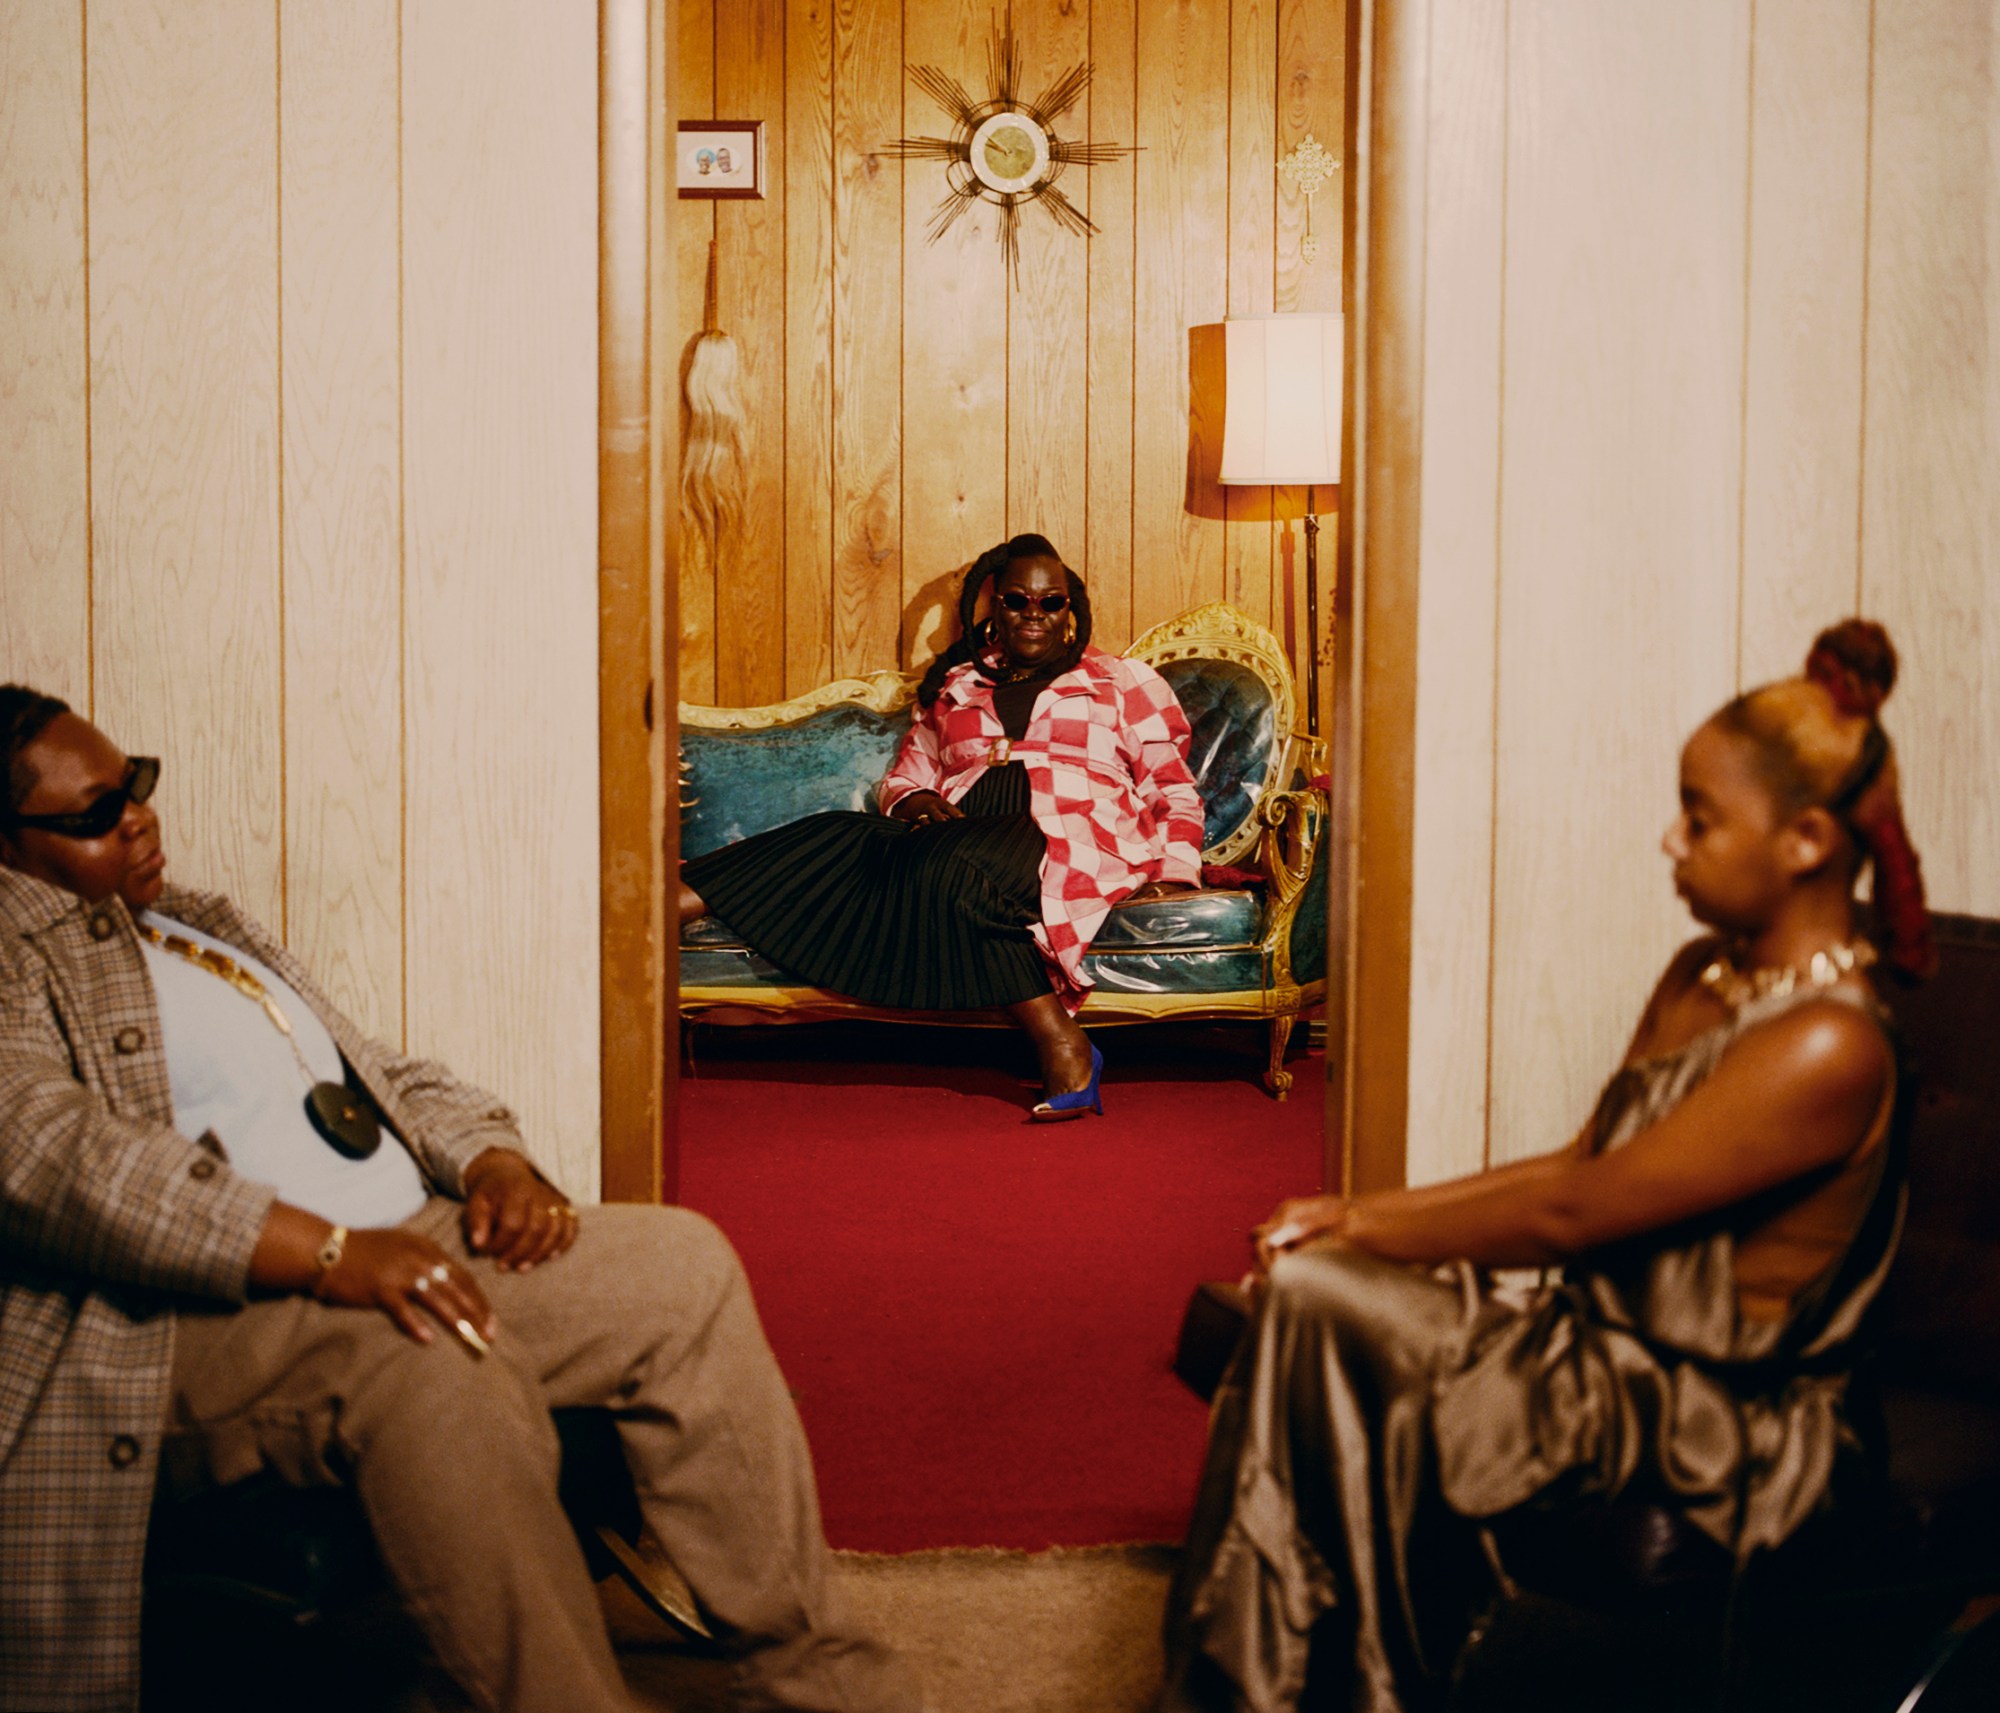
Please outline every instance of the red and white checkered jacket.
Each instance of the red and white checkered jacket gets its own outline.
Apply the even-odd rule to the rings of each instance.
[[[1199,885],[1205,809],[1188,765],[1190,726],[1171,689],[1151,666],[1090,647],[1078,664],[1042,689],[1023,738],[1007,747],[988,684],[970,663],[953,669],[931,709],[914,708],[912,726],[876,795],[885,813],[912,792],[930,790],[955,803],[969,791],[995,757],[1023,762],[1030,784],[1032,816],[1047,840],[1041,875],[1041,921],[1032,929],[1059,997],[1074,1012],[1091,984],[1082,959],[1114,903],[1152,880]]]

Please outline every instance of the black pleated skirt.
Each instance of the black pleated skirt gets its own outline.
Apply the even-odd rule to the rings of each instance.
[[[1029,784],[1021,764],[990,769],[959,804],[964,818],[918,826],[873,813],[832,812],[809,816],[686,861],[683,877],[719,918],[764,958],[810,983],[870,1004],[924,1010],[970,1009],[1017,1003],[1051,991],[1045,965],[1028,931],[1039,915],[1044,837],[1029,813]]]

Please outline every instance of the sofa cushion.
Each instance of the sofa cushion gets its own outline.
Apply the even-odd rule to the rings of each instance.
[[[1254,945],[1258,939],[1262,907],[1256,894],[1246,891],[1204,891],[1121,904],[1113,909],[1093,947],[1099,950],[1124,950],[1216,948]],[[691,924],[682,932],[682,947],[686,949],[738,949],[744,943],[726,923],[710,915]]]
[[[1181,995],[1190,998],[1259,992],[1270,985],[1266,953],[1254,946],[1091,952],[1084,963],[1099,991],[1109,994]],[[720,989],[808,989],[808,984],[734,941],[684,945],[680,955],[680,984],[684,993]]]
[[[1092,946],[1095,951],[1241,946],[1256,944],[1261,926],[1262,904],[1256,893],[1243,890],[1209,890],[1120,904],[1112,910]]]
[[[1115,907],[1085,964],[1099,985],[1118,992],[1197,993],[1248,990],[1264,985],[1263,953],[1257,947],[1262,907],[1255,893],[1240,891],[1213,891],[1140,901]],[[711,915],[683,929],[680,978],[683,988],[778,986],[800,987],[806,984],[749,950],[727,924]]]

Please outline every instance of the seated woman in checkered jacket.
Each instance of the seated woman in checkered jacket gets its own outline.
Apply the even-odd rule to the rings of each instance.
[[[811,816],[688,861],[682,874],[681,922],[714,912],[768,960],[818,985],[872,1004],[926,1011],[1005,1007],[1035,1043],[1045,1089],[1032,1117],[1057,1121],[1100,1110],[1101,1056],[1074,1019],[1090,984],[1082,959],[1112,907],[1124,899],[1198,889],[1204,812],[1188,763],[1189,725],[1170,688],[1148,665],[1091,647],[1088,592],[1044,536],[1024,533],[991,549],[972,564],[961,588],[959,640],[932,664],[919,689],[910,732],[877,793],[883,814],[835,812]],[[991,617],[977,616],[990,582]]]

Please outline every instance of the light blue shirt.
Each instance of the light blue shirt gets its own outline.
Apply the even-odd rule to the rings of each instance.
[[[343,1226],[369,1228],[396,1225],[421,1208],[428,1194],[414,1160],[391,1129],[384,1127],[380,1144],[367,1160],[353,1160],[339,1153],[314,1130],[304,1105],[307,1087],[291,1048],[262,1007],[222,978],[165,949],[141,939],[158,1007],[177,1130],[193,1138],[212,1130],[238,1174],[273,1188],[281,1199]],[[259,979],[291,1023],[300,1051],[316,1079],[339,1083],[346,1074],[335,1042],[311,1009],[280,977],[244,951],[156,913],[146,913],[141,921],[223,953]]]

